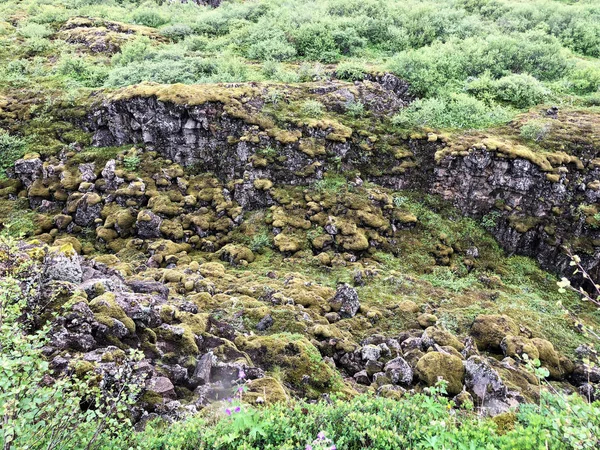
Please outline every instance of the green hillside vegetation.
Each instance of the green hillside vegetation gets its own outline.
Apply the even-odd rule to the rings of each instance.
[[[170,0],[0,0],[0,443],[4,449],[305,450],[420,449],[592,449],[600,447],[600,288],[597,284],[600,213],[600,4],[599,0],[226,0],[214,7]],[[410,383],[393,382],[387,355],[378,360],[388,336],[408,345],[396,351],[410,361]],[[464,364],[481,357],[503,387],[487,371],[483,400],[468,393]],[[212,355],[221,386],[193,382],[206,355]],[[340,287],[351,288],[361,301],[351,315],[334,303]],[[379,81],[386,73],[408,85],[393,105]],[[498,391],[512,402],[498,415],[484,400]],[[149,138],[133,113],[150,114],[160,132]],[[364,356],[358,371],[340,357],[377,350],[375,362]],[[537,252],[556,262],[566,248],[574,253],[557,267],[536,263]],[[462,185],[463,158],[475,155],[468,163],[482,170]],[[494,185],[490,171],[499,166],[501,181],[517,172],[522,178]],[[503,240],[531,246],[535,251],[503,247]],[[519,198],[512,205],[503,200],[502,188]],[[199,154],[181,156],[191,141]],[[180,135],[168,142],[170,126]],[[107,114],[122,115],[108,125]]]

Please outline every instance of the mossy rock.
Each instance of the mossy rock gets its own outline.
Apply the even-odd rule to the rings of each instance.
[[[342,385],[340,374],[324,362],[317,348],[301,335],[282,333],[268,336],[240,336],[236,338],[235,343],[239,349],[246,352],[250,357],[254,364],[266,370],[271,370],[277,367],[281,369],[283,382],[300,395],[312,399],[318,398],[322,393],[335,391],[340,389]]]
[[[417,363],[415,373],[422,382],[429,386],[434,386],[440,377],[448,383],[447,388],[447,392],[452,395],[456,395],[462,391],[465,372],[462,360],[456,356],[439,352],[429,352],[422,356]]]
[[[539,359],[539,352],[537,348],[531,340],[521,336],[511,336],[509,335],[504,338],[500,344],[505,356],[523,358],[523,354],[527,354],[527,357],[532,360]]]
[[[539,359],[542,365],[548,369],[552,378],[557,379],[562,379],[568,372],[567,364],[563,364],[564,359],[555,349],[552,343],[547,340],[539,338],[532,338],[531,342],[536,348],[539,354]]]
[[[442,328],[431,326],[425,330],[421,339],[425,347],[426,346],[433,346],[434,343],[440,346],[449,346],[454,348],[459,351],[462,351],[464,348],[464,344],[459,341],[457,337],[447,330]]]
[[[290,400],[282,384],[276,379],[272,377],[264,377],[248,381],[245,386],[247,389],[242,395],[242,400],[252,404],[267,404],[267,405],[279,402],[284,402]]]
[[[94,316],[97,321],[111,328],[114,326],[114,320],[118,320],[126,327],[130,334],[135,334],[136,328],[134,321],[131,318],[127,316],[123,309],[119,306],[115,299],[115,294],[108,292],[97,297],[91,301],[89,305],[91,310],[94,312]]]
[[[186,355],[197,356],[199,352],[194,333],[189,325],[183,323],[175,325],[168,325],[164,324],[155,330],[157,337],[166,342],[167,344],[167,350],[178,355]]]
[[[236,265],[248,263],[252,263],[255,259],[255,255],[248,247],[240,245],[232,244],[228,244],[216,253],[220,259],[228,262],[232,265]]]
[[[67,244],[70,244],[73,248],[78,254],[81,254],[82,246],[79,240],[73,236],[65,236],[54,240],[56,241],[54,241],[53,245],[55,246],[62,247]]]
[[[226,272],[223,264],[215,262],[209,262],[200,265],[199,270],[200,274],[205,277],[214,278],[220,278],[224,276]]]
[[[285,252],[294,253],[298,251],[303,248],[303,244],[298,238],[284,234],[285,233],[281,233],[274,237],[274,242],[275,246],[280,250],[278,251]]]
[[[507,335],[512,335],[514,336],[519,334],[519,328],[515,322],[509,317],[505,315],[478,315],[475,319],[471,327],[470,334],[474,339],[479,349],[500,352],[500,344]]]

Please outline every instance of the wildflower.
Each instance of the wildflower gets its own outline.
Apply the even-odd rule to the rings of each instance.
[[[305,448],[305,450],[313,450],[313,447],[309,444],[307,444]]]
[[[229,416],[231,416],[232,413],[230,409],[228,407],[226,410],[225,408],[225,413]]]
[[[239,406],[237,406],[234,410],[235,413],[237,413],[241,411],[241,407]]]
[[[240,379],[244,379],[246,376],[246,374],[243,369],[240,369],[239,373],[238,374],[238,378]]]
[[[337,450],[337,448],[335,444],[331,446],[330,449],[331,450]]]
[[[322,431],[320,431],[317,436],[317,439],[322,440],[324,440],[326,437],[324,432]]]

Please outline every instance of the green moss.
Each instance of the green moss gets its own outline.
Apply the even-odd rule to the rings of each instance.
[[[462,361],[459,357],[438,352],[429,352],[420,358],[416,366],[415,373],[421,381],[422,381],[428,386],[434,386],[437,382],[439,377],[443,378],[448,383],[447,388],[447,392],[453,396],[461,392],[463,388],[463,382],[465,371]]]
[[[254,363],[259,365],[267,370],[277,367],[281,368],[283,380],[287,383],[298,393],[309,398],[317,398],[323,392],[333,392],[341,388],[341,380],[340,375],[324,362],[318,350],[303,336],[284,333],[267,336],[260,336],[238,337],[235,342],[238,348],[248,353]]]
[[[127,316],[123,310],[117,303],[115,299],[115,294],[108,292],[92,300],[89,305],[91,310],[94,312],[94,316],[97,321],[109,327],[114,326],[114,319],[118,320],[123,323],[128,330],[130,334],[134,334],[136,330],[136,326],[132,319]]]

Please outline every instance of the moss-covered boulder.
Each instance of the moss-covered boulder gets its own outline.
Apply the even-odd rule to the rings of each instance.
[[[505,356],[522,358],[525,353],[529,359],[539,359],[539,352],[537,348],[530,339],[520,336],[506,336],[502,341],[500,345]]]
[[[216,253],[221,260],[229,262],[232,265],[237,265],[251,263],[255,260],[255,255],[249,248],[245,246],[232,244],[228,244]]]
[[[234,341],[238,348],[248,354],[255,365],[267,370],[278,368],[282,371],[282,381],[298,394],[316,400],[322,393],[340,390],[342,386],[341,378],[338,372],[324,362],[317,348],[301,335],[284,333],[267,336],[240,336]]]
[[[253,404],[271,404],[279,402],[287,401],[289,398],[284,388],[278,380],[272,377],[264,377],[262,378],[254,379],[246,383],[247,390],[245,390],[242,396],[243,401]]]
[[[539,338],[532,338],[531,342],[536,348],[538,352],[541,364],[548,369],[551,377],[555,379],[561,379],[568,375],[570,363],[556,351],[552,343],[547,340]]]
[[[120,338],[125,336],[128,334],[135,334],[136,328],[134,321],[129,317],[128,317],[123,309],[116,301],[115,294],[108,292],[97,297],[90,302],[89,307],[94,313],[95,320],[109,328],[114,335]],[[124,325],[127,332],[123,333],[120,331]]]
[[[507,335],[511,335],[515,336],[519,334],[519,328],[515,322],[509,317],[505,315],[478,315],[471,327],[470,334],[475,340],[477,347],[481,350],[486,350],[499,352],[501,350],[500,345],[502,341]]]
[[[428,386],[432,386],[436,384],[440,377],[447,382],[447,392],[452,395],[455,395],[462,391],[465,372],[462,360],[456,356],[439,352],[429,352],[422,356],[417,363],[415,373],[420,380]]]
[[[459,341],[457,337],[447,330],[442,328],[431,326],[425,330],[422,336],[422,342],[424,348],[431,347],[435,344],[442,346],[449,346],[461,352],[464,348],[464,344]]]

